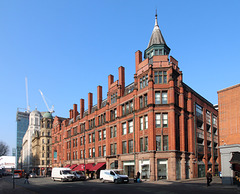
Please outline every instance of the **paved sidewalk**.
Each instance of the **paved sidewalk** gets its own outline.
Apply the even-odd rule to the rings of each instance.
[[[197,178],[181,180],[172,181],[166,180],[151,181],[147,180],[142,180],[142,182],[140,183],[134,183],[134,180],[132,179],[129,180],[129,183],[140,184],[158,184],[163,185],[182,184],[200,187],[204,187],[203,188],[207,187],[207,184],[205,176],[204,178]],[[221,178],[217,177],[213,177],[213,180],[209,187],[209,188],[222,189],[230,189],[238,191],[239,194],[240,192],[240,187],[239,187],[236,185],[223,185],[222,182]],[[98,179],[90,179],[86,181],[93,182],[102,182]]]
[[[18,194],[33,194],[35,193],[28,190],[21,186],[15,184],[15,188],[13,188],[13,182],[8,182],[10,181],[3,178],[0,178],[0,193],[3,194],[13,194],[11,193]]]
[[[193,189],[197,187],[207,188],[206,183],[206,179],[204,178],[195,178],[193,179],[182,180],[174,181],[163,180],[155,181],[147,181],[143,180],[142,183],[134,183],[132,178],[131,180],[130,178],[130,184],[141,184],[142,187],[145,184],[156,184],[170,186],[180,186],[183,184],[189,188],[189,189]],[[9,194],[13,193],[20,194],[34,194],[36,193],[27,189],[22,185],[22,186],[18,184],[17,186],[15,183],[15,187],[13,190],[13,186],[12,179],[0,178],[0,193],[3,194]],[[213,191],[216,190],[226,190],[228,192],[232,191],[234,193],[240,193],[240,188],[235,185],[222,185],[221,179],[218,177],[214,177],[210,187],[208,188]],[[92,180],[87,180],[87,182],[102,182],[98,179],[94,179]],[[23,178],[22,181],[24,181]],[[23,184],[23,182],[20,183]]]
[[[192,186],[208,187],[207,186],[206,178],[205,177],[203,178],[197,178],[181,180],[171,181],[166,180],[152,181],[143,181],[144,183],[159,184],[165,185],[176,184],[180,184],[182,183],[187,185],[188,184]],[[209,188],[227,189],[231,189],[236,190],[239,194],[240,192],[240,187],[239,187],[236,185],[223,185],[222,182],[221,178],[217,177],[213,177],[213,180],[210,185]]]

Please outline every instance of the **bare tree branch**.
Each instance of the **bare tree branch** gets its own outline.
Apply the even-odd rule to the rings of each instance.
[[[5,143],[1,141],[0,142],[0,156],[3,156],[8,154],[9,150],[9,146]]]

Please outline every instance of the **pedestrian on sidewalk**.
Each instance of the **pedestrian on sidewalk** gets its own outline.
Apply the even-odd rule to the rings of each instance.
[[[25,173],[24,176],[25,177],[24,184],[27,184],[25,183],[29,184],[29,180],[28,182],[29,177],[29,173]]]
[[[140,172],[138,171],[137,173],[136,182],[139,183],[140,183]]]
[[[209,170],[208,169],[206,177],[207,179],[207,186],[210,186],[210,184],[212,181],[212,172],[210,167]]]

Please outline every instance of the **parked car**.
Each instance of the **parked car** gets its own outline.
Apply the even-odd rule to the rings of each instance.
[[[119,170],[111,169],[113,170],[101,170],[100,173],[100,180],[104,181],[102,182],[109,181],[107,182],[122,183],[128,183],[129,181],[129,179],[127,175],[121,175]]]
[[[30,173],[29,177],[32,178],[37,178],[37,177],[36,173]]]
[[[59,180],[63,182],[64,181],[73,181],[74,177],[74,175],[72,173],[70,168],[53,168],[52,171],[52,180]]]
[[[72,172],[74,176],[74,180],[86,180],[86,177],[84,173],[80,171],[81,172],[72,171],[74,172]]]
[[[20,173],[14,173],[14,174],[13,178],[16,179],[18,179],[22,177],[18,174]]]

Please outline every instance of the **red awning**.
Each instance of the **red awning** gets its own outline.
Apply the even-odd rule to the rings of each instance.
[[[72,170],[78,165],[76,164],[72,164],[69,168]]]
[[[74,171],[84,171],[84,164],[81,164],[79,165],[72,170]],[[87,163],[89,164],[85,164],[85,170],[90,170],[93,166],[94,163]]]
[[[84,164],[81,164],[79,165],[72,170],[74,171],[84,171]]]
[[[90,171],[96,171],[102,167],[107,163],[103,162],[102,163],[98,163],[89,170]]]
[[[67,168],[71,166],[69,164],[64,167]]]
[[[85,165],[85,169],[88,170],[90,170],[93,166],[94,163],[89,163]]]

